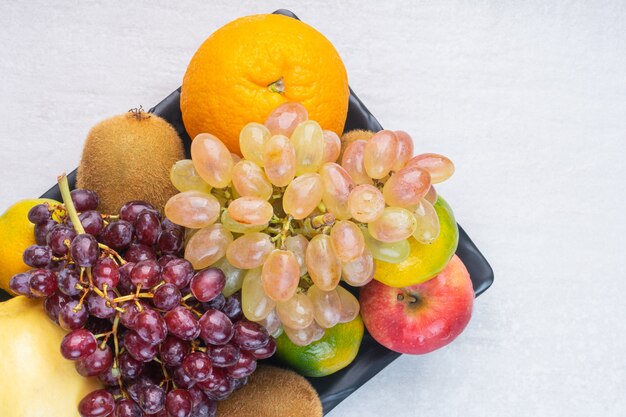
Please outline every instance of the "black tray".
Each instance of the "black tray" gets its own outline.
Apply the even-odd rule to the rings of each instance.
[[[330,376],[318,378],[308,378],[319,394],[326,414],[338,404],[401,355],[389,350],[377,343],[366,331],[357,357],[348,367]],[[463,229],[459,226],[459,241],[456,253],[464,263],[470,274],[476,296],[480,295],[490,287],[494,279],[493,271],[484,257]],[[179,107],[180,93],[180,87],[149,111],[164,118],[176,129],[184,143],[187,154],[189,156],[190,139],[183,125],[181,112]],[[364,129],[374,131],[383,130],[381,125],[354,93],[350,90],[349,108],[345,127],[345,131],[356,129]],[[61,197],[57,184],[41,196],[61,201]],[[71,189],[75,187],[76,169],[68,177]],[[294,14],[286,10],[279,10],[275,13],[297,18]]]

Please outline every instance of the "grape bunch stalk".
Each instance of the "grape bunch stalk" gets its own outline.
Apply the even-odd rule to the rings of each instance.
[[[74,361],[77,372],[84,377],[98,377],[107,388],[90,393],[77,405],[81,417],[135,417],[145,415],[185,417],[210,417],[216,415],[216,401],[224,400],[235,390],[246,384],[248,376],[256,370],[256,361],[271,356],[276,350],[275,341],[261,325],[243,318],[240,292],[231,292],[227,298],[222,293],[226,282],[224,272],[214,267],[195,270],[190,262],[180,257],[184,242],[184,229],[165,218],[149,203],[140,201],[127,202],[115,216],[97,212],[99,198],[93,191],[77,189],[70,192],[66,175],[58,178],[64,204],[40,204],[30,210],[28,217],[35,226],[36,245],[27,248],[23,255],[24,262],[35,269],[13,276],[9,285],[15,293],[34,298],[45,298],[44,309],[50,318],[68,332],[61,342],[60,351],[65,358]]]
[[[170,171],[172,183],[180,192],[169,200],[165,207],[166,216],[174,223],[186,228],[186,245],[184,257],[197,269],[212,266],[222,269],[226,276],[226,294],[241,289],[243,311],[246,318],[263,325],[276,338],[284,331],[293,343],[303,346],[320,339],[328,328],[354,319],[359,313],[359,301],[339,281],[355,287],[366,285],[374,276],[376,259],[397,264],[409,256],[411,238],[428,245],[439,235],[439,220],[435,208],[437,193],[433,185],[449,178],[454,173],[454,164],[445,156],[429,153],[413,156],[413,140],[406,132],[383,130],[364,140],[356,140],[342,145],[339,137],[308,118],[307,110],[300,103],[285,103],[275,109],[264,123],[249,123],[240,131],[240,147],[243,158],[231,153],[217,137],[207,133],[200,134],[192,140],[191,159],[177,162]]]

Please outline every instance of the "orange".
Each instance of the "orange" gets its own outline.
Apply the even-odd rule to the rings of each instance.
[[[202,44],[193,57],[187,69],[182,85],[180,105],[185,128],[192,139],[200,133],[210,133],[222,140],[231,151],[239,154],[239,132],[247,122],[264,122],[274,108],[286,102],[301,102],[309,112],[309,118],[316,121],[324,128],[341,135],[347,114],[349,91],[346,70],[336,49],[321,33],[301,21],[281,15],[265,14],[244,17],[229,23],[216,31]]]
[[[9,285],[10,279],[17,274],[32,269],[24,263],[22,259],[22,255],[26,248],[36,243],[34,235],[34,225],[27,218],[28,213],[32,207],[38,204],[47,202],[53,205],[59,203],[49,199],[28,199],[17,202],[6,210],[0,217],[0,288],[10,292]]]

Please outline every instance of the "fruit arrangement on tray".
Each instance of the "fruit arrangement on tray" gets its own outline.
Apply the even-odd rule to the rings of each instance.
[[[193,139],[187,152],[176,129],[156,114],[138,108],[100,122],[87,135],[73,191],[65,174],[58,178],[61,201],[45,199],[19,201],[0,217],[0,285],[17,296],[0,304],[0,331],[5,336],[0,343],[3,360],[0,416],[76,415],[94,417],[321,416],[323,405],[306,378],[326,377],[349,366],[358,354],[365,330],[382,346],[398,353],[423,354],[448,344],[464,330],[471,316],[474,291],[468,270],[456,253],[460,233],[451,208],[434,187],[453,176],[453,161],[436,153],[414,152],[413,138],[402,130],[344,130],[350,97],[346,69],[332,44],[312,27],[289,17],[273,14],[244,17],[221,27],[204,42],[190,62],[180,91],[180,109],[186,133]],[[28,397],[33,390],[45,391],[46,401],[33,402]]]

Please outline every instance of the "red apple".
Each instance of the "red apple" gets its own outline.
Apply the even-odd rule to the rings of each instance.
[[[403,288],[394,288],[374,280],[361,289],[360,296],[361,314],[366,327],[373,338],[388,349],[407,354],[424,354],[445,346],[456,338],[465,328],[471,317],[474,296],[474,292],[468,271],[460,259],[455,255],[443,271],[435,277],[423,283]]]

